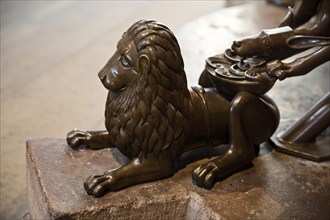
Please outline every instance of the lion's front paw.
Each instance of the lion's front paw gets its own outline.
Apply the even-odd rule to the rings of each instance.
[[[67,142],[70,147],[75,148],[79,147],[81,145],[87,144],[88,140],[91,138],[91,134],[87,131],[83,131],[75,129],[71,131],[67,134]]]
[[[211,187],[213,184],[218,170],[218,166],[213,162],[208,162],[208,163],[198,166],[193,172],[192,177],[193,181],[197,184],[196,185],[207,188]]]
[[[95,197],[99,197],[103,195],[108,191],[111,190],[115,190],[115,185],[117,181],[117,179],[113,173],[114,172],[108,171],[103,174],[97,175],[92,175],[89,177],[87,179],[84,183],[84,187],[86,191],[89,195],[93,195]]]

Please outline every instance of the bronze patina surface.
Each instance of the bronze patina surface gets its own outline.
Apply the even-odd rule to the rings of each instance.
[[[174,164],[182,154],[191,150],[207,146],[216,146],[220,144],[229,144],[226,153],[196,168],[191,176],[198,186],[210,188],[216,180],[226,177],[250,164],[259,150],[259,145],[271,137],[279,124],[279,111],[273,100],[264,94],[272,88],[276,80],[306,74],[329,59],[328,19],[330,11],[330,2],[322,0],[317,1],[314,12],[308,17],[300,16],[307,9],[299,6],[307,4],[305,0],[296,2],[293,12],[291,9],[279,28],[266,30],[255,36],[233,42],[232,46],[222,54],[210,57],[200,77],[199,86],[188,89],[180,47],[174,34],[163,24],[150,20],[142,20],[132,25],[123,35],[117,45],[117,50],[98,74],[105,88],[109,90],[105,114],[106,131],[83,131],[75,129],[67,134],[67,142],[73,149],[83,145],[95,150],[104,148],[115,147],[132,161],[116,169],[110,169],[101,174],[92,175],[85,181],[84,186],[88,194],[99,197],[110,191],[118,190],[131,185],[167,177],[173,175],[177,170]],[[320,114],[317,108],[315,112],[319,115],[318,123],[310,123],[309,129],[302,133],[310,135],[311,129],[318,136],[329,124],[328,98],[322,107],[326,110]],[[282,62],[282,60],[311,47],[321,47],[315,51],[290,63]],[[279,142],[291,144],[301,139],[286,138],[291,135],[280,133]],[[310,142],[316,138],[305,138]]]
[[[227,49],[224,54],[218,55],[208,58],[206,67],[199,80],[200,84],[205,87],[211,87],[215,86],[221,93],[231,96],[239,91],[244,91],[260,95],[270,90],[277,79],[283,80],[289,77],[299,76],[307,74],[320,65],[330,60],[330,33],[329,29],[330,23],[330,1],[320,0],[316,1],[298,0],[293,9],[289,8],[288,14],[280,24],[279,28],[263,30],[257,35],[233,42],[231,49]],[[285,130],[276,132],[276,137],[271,138],[276,145],[278,150],[284,152],[316,161],[330,160],[330,137],[328,133],[324,135],[330,124],[330,95],[328,93],[309,110],[305,115],[290,126]],[[294,55],[298,57],[291,57]]]
[[[281,22],[280,26],[290,26],[294,32],[294,36],[290,36],[286,41],[286,45],[294,49],[301,49],[314,48],[314,51],[289,63],[285,63],[278,60],[274,60],[268,63],[267,66],[269,73],[276,76],[281,80],[289,77],[305,75],[318,66],[330,60],[330,1],[324,0],[311,1],[303,0],[298,0],[293,9],[290,9],[285,19]],[[329,131],[330,121],[330,95],[329,90],[325,95],[304,114],[300,119],[293,122],[291,126],[286,126],[286,129],[276,132],[276,136],[271,139],[277,146],[277,150],[297,156],[316,161],[330,160],[330,135]]]
[[[274,102],[262,93],[257,94],[246,90],[239,90],[232,94],[225,94],[213,87],[204,88],[200,86],[193,87],[188,91],[183,61],[178,43],[173,33],[164,25],[152,20],[142,20],[132,25],[123,35],[117,46],[117,50],[105,66],[99,73],[99,77],[105,88],[109,90],[105,114],[105,124],[108,131],[86,131],[74,130],[68,133],[67,142],[73,149],[83,145],[90,149],[97,149],[115,147],[123,154],[132,160],[118,169],[107,170],[102,174],[89,176],[84,184],[87,193],[96,197],[102,196],[108,191],[121,189],[131,185],[166,177],[172,175],[176,170],[174,164],[182,153],[201,147],[223,144],[229,145],[226,153],[196,168],[193,173],[192,178],[197,185],[204,187],[211,187],[215,180],[229,175],[238,170],[250,164],[259,148],[259,144],[265,142],[275,131],[279,122],[279,112]],[[267,83],[271,80],[267,75],[255,74],[248,79],[255,85]]]

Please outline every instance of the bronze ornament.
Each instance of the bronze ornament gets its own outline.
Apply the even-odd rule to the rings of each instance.
[[[289,8],[289,12],[278,28],[265,30],[254,36],[233,42],[232,46],[223,53],[211,57],[206,60],[205,68],[200,77],[198,86],[188,88],[180,48],[174,34],[163,24],[150,20],[142,20],[134,24],[124,33],[117,46],[117,50],[98,74],[103,85],[108,91],[105,114],[106,131],[86,131],[74,130],[68,133],[67,142],[73,149],[83,145],[91,149],[98,149],[114,147],[132,160],[121,167],[88,177],[84,184],[87,193],[96,197],[103,196],[107,191],[119,190],[128,186],[167,177],[174,174],[177,170],[174,165],[183,153],[199,148],[227,144],[228,148],[225,153],[196,168],[191,175],[195,184],[207,188],[211,187],[217,179],[233,174],[251,163],[257,154],[260,144],[268,140],[275,132],[279,124],[280,115],[276,104],[266,94],[273,86],[278,79],[283,80],[290,77],[306,74],[330,59],[330,1],[324,0],[315,1],[298,0],[293,9]],[[277,143],[279,150],[299,156],[305,155],[303,147],[315,144],[316,137],[330,125],[329,93],[300,120],[287,131],[281,132],[273,142]],[[311,47],[313,51],[290,62],[282,62],[287,58],[306,51]],[[325,154],[320,157],[308,156],[304,157],[319,161],[330,158],[326,146]]]
[[[117,50],[99,74],[100,79],[105,87],[109,90],[105,114],[107,131],[85,131],[73,130],[67,134],[67,143],[74,148],[84,145],[91,149],[107,148],[115,146],[125,155],[132,159],[129,163],[117,169],[106,171],[102,174],[89,176],[84,185],[88,194],[98,197],[110,190],[118,190],[131,185],[166,177],[175,173],[174,163],[183,153],[197,148],[212,145],[229,144],[228,152],[223,156],[216,158],[201,166],[196,168],[193,174],[193,180],[198,186],[209,187],[213,184],[216,177],[226,176],[249,164],[253,159],[260,144],[266,141],[276,130],[279,120],[278,108],[270,98],[262,94],[254,94],[244,90],[228,95],[222,95],[215,87],[205,88],[198,86],[188,89],[187,82],[180,50],[178,43],[173,33],[165,26],[155,21],[143,20],[132,25],[119,41]],[[211,72],[216,71],[210,67]]]

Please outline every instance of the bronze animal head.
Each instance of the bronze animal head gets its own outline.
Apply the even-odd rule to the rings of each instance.
[[[258,35],[252,36],[239,41],[234,41],[232,45],[232,50],[238,55],[245,58],[255,56],[263,56],[272,59],[275,57],[285,58],[288,54],[283,54],[282,50],[286,49],[286,50],[290,49],[286,44],[286,40],[290,37],[294,35],[293,30],[289,27],[280,27],[282,28],[270,29],[261,31]]]
[[[190,94],[188,90],[183,61],[178,43],[173,33],[165,26],[157,22],[148,20],[136,22],[123,35],[117,46],[117,50],[105,66],[98,74],[103,84],[109,91],[106,109],[106,127],[110,134],[111,138],[118,149],[131,157],[146,155],[150,153],[157,154],[175,144],[180,142],[184,146],[184,133],[185,120],[188,116],[189,107],[187,107]],[[177,150],[169,153],[173,156],[178,154],[177,151],[182,147],[173,147]]]
[[[167,85],[167,89],[176,86],[175,82],[168,82],[175,79],[174,75],[179,75],[184,84],[186,81],[183,60],[181,56],[180,48],[174,34],[165,26],[157,22],[150,20],[144,20],[135,23],[124,33],[117,45],[117,50],[104,67],[98,73],[99,77],[103,84],[109,91],[118,92],[123,90],[130,85],[135,85],[135,81],[141,77],[149,73],[153,74],[155,68],[159,69],[158,72],[164,76],[160,80]],[[168,71],[173,72],[171,75]]]

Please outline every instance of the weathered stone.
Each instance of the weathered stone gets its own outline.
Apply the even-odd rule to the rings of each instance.
[[[28,183],[28,194],[31,218],[40,219],[132,219],[235,219],[239,218],[250,219],[300,218],[319,219],[327,219],[329,211],[330,189],[330,162],[317,163],[272,151],[258,157],[254,161],[254,166],[217,183],[212,190],[201,189],[192,183],[191,177],[192,169],[206,160],[201,160],[187,165],[170,178],[149,183],[133,186],[117,192],[111,192],[100,198],[94,198],[86,194],[83,185],[85,178],[93,173],[97,173],[120,166],[111,150],[92,151],[88,150],[73,150],[67,146],[64,140],[47,138],[27,141]]]

